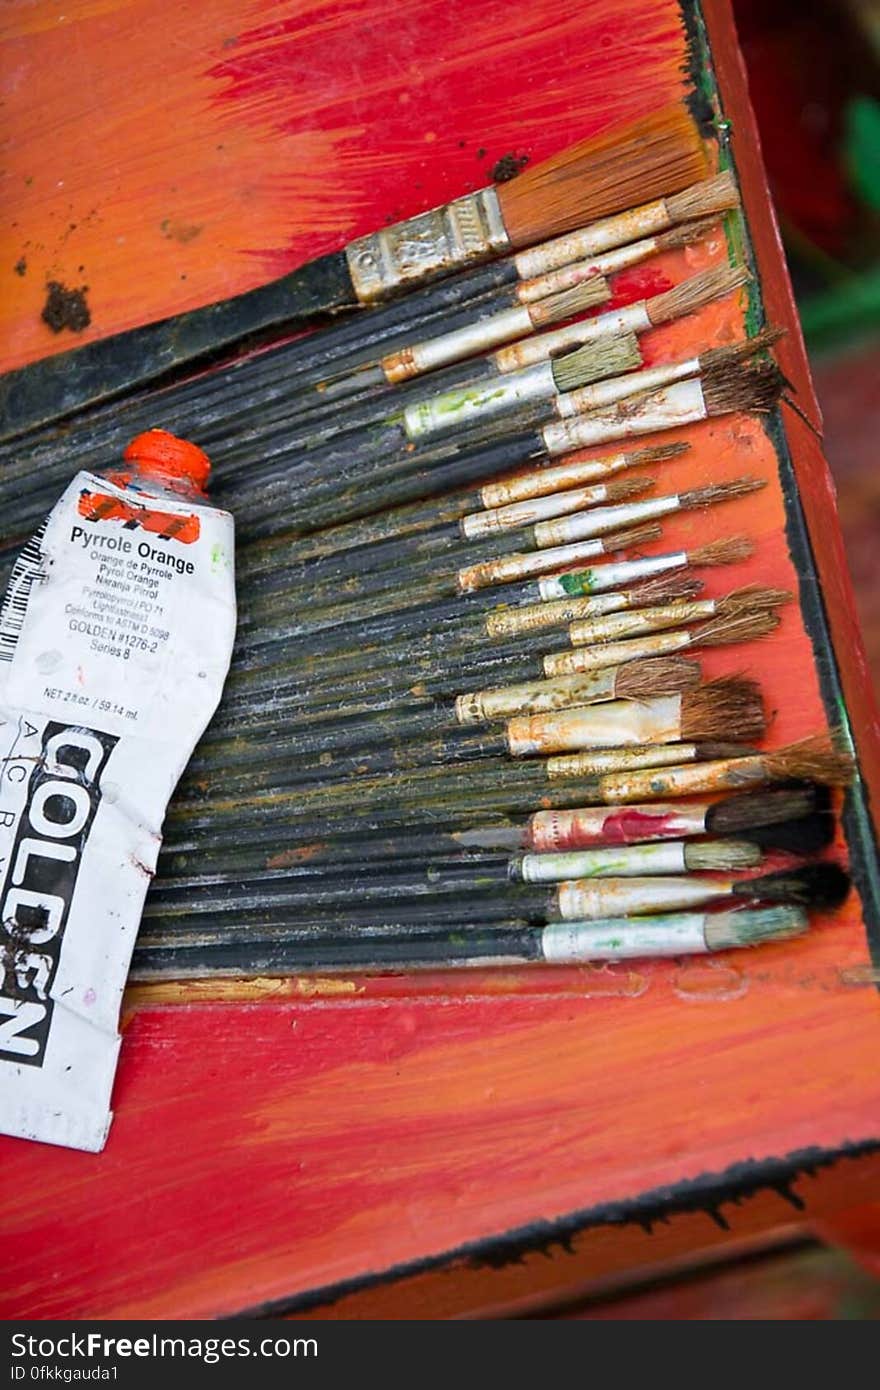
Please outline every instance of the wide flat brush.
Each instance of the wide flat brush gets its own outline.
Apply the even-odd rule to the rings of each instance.
[[[546,239],[646,200],[678,192],[704,176],[707,159],[696,125],[684,106],[676,103],[641,120],[578,143],[506,184],[480,191],[351,243],[344,251],[331,252],[279,280],[229,300],[105,339],[4,378],[2,409],[9,436],[149,382],[226,348],[305,324],[321,315],[370,303],[452,271]]]

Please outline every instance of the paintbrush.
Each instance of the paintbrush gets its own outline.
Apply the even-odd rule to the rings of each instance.
[[[493,921],[531,923],[639,917],[693,909],[732,901],[788,904],[818,911],[835,910],[850,893],[850,877],[834,862],[824,861],[750,878],[732,877],[726,870],[708,878],[697,874],[617,877],[571,880],[539,886],[510,883],[506,865],[450,866],[428,872],[402,870],[336,879],[293,880],[289,876],[213,884],[200,890],[196,912],[188,914],[189,890],[154,894],[145,907],[144,922],[186,916],[185,930],[200,918],[222,920],[223,914],[302,912],[317,919],[322,914],[331,932],[352,924],[398,927],[400,934],[437,931],[463,917],[489,926]],[[757,852],[752,845],[730,842],[707,857],[752,868]]]
[[[459,730],[413,745],[394,743],[394,719],[387,734],[374,735],[375,748],[335,759],[317,758],[311,769],[304,762],[306,735],[292,736],[253,751],[248,764],[240,770],[207,770],[181,784],[179,799],[211,797],[214,786],[226,796],[264,791],[300,793],[304,809],[326,800],[339,807],[360,804],[362,798],[393,802],[448,792],[526,786],[527,776],[520,777],[508,760],[539,759],[536,786],[565,775],[566,761],[572,763],[571,777],[581,779],[597,767],[596,750],[638,749],[640,756],[648,746],[705,740],[756,738],[764,736],[765,718],[760,690],[752,681],[727,677],[685,693],[566,709],[551,714],[518,716],[507,721],[499,732],[475,733]]]
[[[753,611],[734,609],[708,622],[688,629],[654,632],[621,641],[605,641],[592,646],[577,647],[571,651],[549,654],[542,659],[544,675],[551,677],[573,674],[633,660],[682,652],[701,647],[729,645],[766,636],[777,628],[780,620],[773,608]]]
[[[744,908],[733,912],[671,914],[635,921],[629,919],[584,923],[557,923],[542,927],[498,924],[488,929],[462,921],[440,936],[417,936],[368,930],[334,934],[306,927],[248,940],[249,952],[264,974],[312,971],[408,971],[426,969],[505,967],[515,965],[588,963],[632,958],[702,954],[787,941],[807,933],[809,922],[801,907]],[[131,978],[144,981],[170,973],[179,978],[205,973],[198,952],[189,955],[188,947],[202,945],[202,939],[163,937],[142,929],[134,957]],[[212,953],[212,962],[219,973],[240,973],[240,956],[235,939],[224,936]]]
[[[330,781],[417,766],[508,752],[503,735],[471,739],[462,731],[456,701],[451,697],[412,710],[394,703],[388,711],[378,707],[373,715],[362,713],[353,718],[340,708],[336,720],[310,727],[296,719],[274,722],[268,741],[262,745],[255,736],[249,744],[244,774],[269,764],[276,769],[295,758],[297,776],[302,780]],[[630,664],[617,671],[609,669],[595,678],[555,681],[538,680],[496,692],[497,705],[506,704],[508,714],[558,710],[608,702],[634,701],[645,702],[695,689],[700,680],[700,668],[693,662],[675,660]],[[227,774],[232,775],[236,759],[225,756],[222,763]],[[192,765],[197,770],[211,764],[203,759]],[[211,762],[219,756],[216,748],[211,754]],[[422,744],[408,741],[423,738]],[[504,716],[494,715],[496,723]]]
[[[244,844],[207,855],[190,856],[174,849],[160,856],[160,888],[195,889],[241,877],[277,876],[282,872],[290,877],[304,879],[345,872],[370,873],[375,867],[388,869],[411,861],[467,864],[498,863],[511,850],[528,849],[526,823],[518,826],[507,824],[465,832],[441,830],[402,832],[398,835],[329,836],[310,844],[279,849],[272,842]],[[743,824],[735,835],[762,850],[804,857],[829,847],[835,833],[835,817],[828,811],[814,812],[767,825],[750,823],[753,817],[760,822],[766,812],[742,809],[739,817]],[[664,829],[663,839],[674,839],[671,826],[679,814],[685,827],[694,824],[698,815],[686,803],[680,807],[671,806],[665,821],[658,816],[638,816],[636,807],[617,814],[590,808],[594,816],[605,815],[612,834],[616,817],[626,834],[625,814],[630,813],[630,821],[652,819]],[[656,845],[649,834],[637,835],[630,841],[612,841],[614,847],[650,841],[652,850]],[[573,812],[538,813],[563,817]],[[760,803],[762,795],[751,794],[752,803]],[[770,797],[783,797],[787,792],[770,793]],[[684,834],[703,833],[685,828]]]
[[[574,646],[589,645],[599,642],[618,640],[642,634],[673,628],[713,617],[721,617],[737,611],[767,608],[774,609],[791,601],[793,597],[790,591],[749,584],[722,597],[675,601],[665,604],[577,621],[571,624],[568,631],[569,639]]]
[[[706,157],[695,122],[683,105],[671,105],[635,122],[580,142],[503,185],[487,188],[353,242],[272,283],[226,301],[107,338],[7,377],[3,385],[2,412],[10,435],[157,379],[220,351],[310,322],[317,316],[372,303],[442,275],[561,234],[632,205],[634,193],[644,201],[673,194],[696,182],[705,173]]]

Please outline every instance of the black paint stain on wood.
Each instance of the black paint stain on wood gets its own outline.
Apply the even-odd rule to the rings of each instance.
[[[86,298],[88,286],[71,289],[58,281],[52,280],[47,283],[47,297],[40,317],[55,334],[65,329],[79,333],[91,323],[91,314]]]

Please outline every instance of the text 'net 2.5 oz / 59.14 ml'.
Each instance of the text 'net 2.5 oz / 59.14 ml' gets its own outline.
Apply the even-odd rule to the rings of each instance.
[[[201,449],[153,429],[130,443],[116,473],[79,472],[14,566],[0,619],[0,1132],[95,1151],[102,1149],[111,1118],[109,1103],[119,1045],[118,1020],[121,997],[171,794],[222,693],[236,630],[233,517],[211,506],[203,492],[211,466]]]

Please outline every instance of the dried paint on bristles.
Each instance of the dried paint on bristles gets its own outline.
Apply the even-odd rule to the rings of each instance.
[[[732,613],[722,615],[691,629],[691,645],[713,646],[733,644],[763,637],[774,631],[778,626],[780,621],[775,611],[761,610],[754,612],[736,610]]]
[[[750,494],[765,487],[767,480],[754,477],[744,477],[721,483],[717,483],[679,493],[680,502],[683,509],[689,509],[705,507]]]
[[[740,200],[732,170],[725,170],[665,199],[667,212],[672,220],[684,222],[730,210],[739,206]]]
[[[705,150],[696,124],[684,105],[675,102],[625,126],[618,126],[589,138],[528,169],[496,189],[505,227],[513,247],[519,249],[576,229],[592,221],[661,198],[680,193],[705,176],[707,162]]]
[[[835,746],[834,736],[826,733],[812,736],[787,747],[763,754],[766,767],[774,780],[801,780],[834,786],[845,786],[851,782],[855,771],[854,760],[849,752]]]
[[[784,941],[806,934],[809,926],[807,916],[800,907],[785,906],[762,909],[744,909],[732,912],[721,912],[707,915],[704,930],[705,941],[709,949],[714,951],[762,945],[775,941]]]
[[[557,390],[562,393],[569,392],[594,381],[626,373],[641,365],[642,359],[638,340],[634,334],[623,334],[617,337],[601,338],[551,361],[551,369]]]
[[[745,267],[723,265],[700,273],[659,295],[653,297],[647,301],[647,312],[652,323],[656,325],[692,314],[705,305],[732,292],[748,282],[751,276]]]
[[[737,883],[733,888],[734,895],[795,904],[818,910],[832,910],[843,904],[852,886],[849,876],[839,865],[830,861],[823,861],[818,863],[805,865],[793,871],[785,870]]]
[[[733,732],[745,739],[756,741],[763,737],[766,729],[766,720],[761,689],[757,682],[739,677],[723,677],[707,683],[683,697],[681,708],[681,737],[686,740],[721,739]]]
[[[714,416],[736,412],[766,414],[775,409],[787,381],[774,361],[747,364],[727,363],[708,369],[701,378],[703,396],[708,416]]]
[[[801,856],[816,854],[830,845],[834,838],[837,823],[833,814],[825,812],[807,815],[798,819],[756,827],[742,832],[759,847]]]
[[[685,865],[690,871],[714,872],[749,869],[760,865],[763,856],[759,847],[747,841],[726,840],[704,841],[687,845],[685,849]]]
[[[680,456],[692,448],[688,441],[676,441],[668,444],[642,447],[628,452],[626,456],[628,467],[636,467],[657,462],[664,462]]]
[[[701,567],[714,567],[730,564],[741,563],[750,558],[754,550],[753,542],[747,537],[741,535],[712,542],[705,546],[687,552],[690,565]]]
[[[610,288],[605,277],[595,275],[573,287],[549,296],[532,304],[529,308],[529,316],[534,326],[538,328],[572,318],[588,309],[607,302],[610,297]]]
[[[652,658],[625,664],[619,668],[615,677],[614,692],[616,697],[637,700],[662,695],[683,693],[696,689],[700,682],[701,670],[697,663],[681,658]]]
[[[706,817],[706,829],[717,834],[735,834],[744,830],[800,819],[811,814],[820,806],[824,811],[827,803],[827,789],[808,786],[801,788],[768,790],[732,796],[711,806]]]

